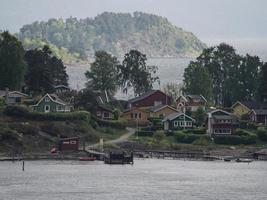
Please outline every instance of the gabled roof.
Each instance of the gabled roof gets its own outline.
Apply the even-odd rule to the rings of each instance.
[[[255,109],[259,109],[263,108],[267,109],[267,104],[262,102],[252,101],[238,101],[230,108],[234,108],[235,106],[239,104],[244,106],[250,110]]]
[[[172,113],[168,115],[165,117],[164,116],[163,122],[167,121],[171,121],[182,115],[183,115],[188,118],[189,118],[193,121],[194,121],[196,120],[191,117],[181,112],[176,112],[178,113]]]
[[[193,100],[195,100],[201,102],[207,102],[207,100],[203,97],[205,96],[199,95],[186,95],[187,100],[189,98]]]
[[[67,103],[60,99],[57,95],[53,94],[47,94],[45,95],[41,98],[37,104],[33,105],[34,107],[37,106],[47,97],[53,102],[61,105],[65,105],[63,106],[67,105]]]
[[[165,93],[160,90],[151,90],[149,91],[148,91],[135,98],[129,100],[128,102],[131,103],[137,102],[144,99],[157,92],[160,92],[169,97],[169,96],[165,94]]]
[[[187,98],[183,95],[179,95],[181,96],[177,97],[176,101],[180,98],[184,99],[187,103],[188,102]]]
[[[207,112],[207,114],[213,114],[217,112],[222,112],[227,115],[232,115],[232,114],[226,111],[219,109],[209,109]]]
[[[253,109],[252,112],[253,112],[257,115],[267,115],[267,109]]]
[[[103,105],[99,105],[96,107],[103,108],[101,109],[105,110],[109,112],[113,112],[113,110]]]
[[[176,109],[168,105],[160,105],[156,106],[153,106],[148,109],[152,112],[156,112],[161,110],[167,107],[173,110],[174,111],[178,112]]]
[[[125,113],[126,113],[134,111],[139,111],[149,113],[149,108],[139,107],[132,107],[134,108],[127,109],[122,112]]]
[[[71,89],[67,86],[63,85],[57,85],[53,87],[56,89],[59,88]]]
[[[14,97],[16,94],[22,96],[28,97],[28,95],[24,93],[17,91],[10,91],[0,90],[0,97],[5,97],[7,92],[9,94],[7,95],[12,95]]]

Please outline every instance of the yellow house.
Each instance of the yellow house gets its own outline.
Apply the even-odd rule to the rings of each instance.
[[[124,111],[121,116],[124,119],[128,122],[128,125],[137,126],[143,126],[148,125],[148,118],[150,117],[150,113],[148,108],[144,108],[140,107],[138,108],[134,108]]]
[[[267,107],[267,105],[264,104],[260,102],[250,101],[244,102],[238,101],[231,107],[232,109],[233,114],[240,118],[241,117],[244,115],[248,114],[254,109],[261,109]]]
[[[158,105],[160,106],[155,106],[150,108],[150,117],[164,118],[164,117],[169,115],[170,114],[179,112],[176,109],[168,105]]]

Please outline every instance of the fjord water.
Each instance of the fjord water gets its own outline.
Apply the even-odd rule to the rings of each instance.
[[[161,88],[167,83],[182,83],[184,70],[188,65],[190,61],[195,60],[194,56],[191,58],[148,58],[148,65],[155,65],[159,67],[157,74],[160,79],[160,85],[156,84],[153,86],[156,88]],[[267,60],[267,39],[212,39],[208,39],[203,41],[209,46],[214,46],[224,42],[233,46],[237,51],[237,53],[245,55],[247,52],[251,55],[256,55],[260,57],[260,59],[266,62]],[[79,90],[83,88],[86,81],[86,79],[84,75],[85,71],[90,69],[90,65],[76,66],[67,66],[67,72],[69,76],[69,81],[71,88]],[[132,96],[125,96],[119,92],[116,96],[119,98],[128,98]]]
[[[135,160],[135,165],[106,165],[99,161],[93,162],[65,161],[26,161],[25,172],[21,170],[21,162],[0,162],[0,199],[7,200],[60,200],[64,199],[69,200],[123,200],[127,199],[132,200],[140,200],[144,199],[149,200],[213,200],[217,199],[222,200],[236,199],[241,200],[259,200],[266,199],[267,195],[266,184],[267,186],[267,162],[256,161],[249,164],[243,163],[216,161],[217,162],[197,161],[169,160],[145,159],[147,160]]]

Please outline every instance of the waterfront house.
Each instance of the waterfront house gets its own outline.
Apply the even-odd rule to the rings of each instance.
[[[114,119],[114,117],[113,110],[103,105],[97,105],[94,109],[93,114],[99,118],[102,119],[106,120],[110,120]]]
[[[267,125],[267,109],[252,109],[252,110],[249,114],[249,116],[250,120],[254,122],[259,123],[266,125]]]
[[[32,106],[32,107],[35,111],[48,113],[49,112],[70,112],[72,109],[73,111],[73,105],[70,103],[68,103],[59,98],[57,95],[53,94],[46,94],[40,99],[38,103]]]
[[[150,113],[150,117],[157,118],[163,118],[168,115],[173,113],[177,113],[178,111],[174,108],[172,106],[166,105],[157,105],[159,106],[154,106],[149,108]]]
[[[163,122],[164,128],[165,131],[187,129],[192,129],[194,127],[195,119],[192,118],[184,113],[180,112],[178,112],[170,114],[165,117],[164,118],[162,122]]]
[[[59,94],[62,93],[69,92],[70,90],[71,89],[67,86],[63,85],[57,85],[53,87],[55,88],[54,89],[55,93]]]
[[[237,117],[230,113],[220,109],[213,109],[207,112],[206,126],[206,130],[207,134],[212,135],[228,135],[233,134],[233,133],[238,126],[238,124]]]
[[[128,125],[137,126],[143,126],[148,125],[149,122],[148,119],[150,117],[150,113],[149,109],[145,108],[140,108],[136,107],[136,108],[129,109],[124,111],[121,116],[124,119],[128,122]]]
[[[180,95],[176,100],[176,106],[177,110],[181,111],[182,112],[188,111],[195,112],[200,108],[202,108],[204,111],[207,103],[207,100],[201,95]]]
[[[138,97],[131,99],[128,102],[127,108],[129,109],[137,107],[148,107],[162,105],[170,105],[171,101],[171,97],[167,95],[163,92],[159,90],[151,90],[144,93]]]
[[[73,137],[71,138],[60,138],[58,144],[58,150],[61,151],[78,151],[79,149],[79,138],[77,137]]]
[[[252,110],[267,109],[267,104],[261,102],[251,101],[238,101],[231,107],[232,109],[233,114],[240,118],[245,115],[249,115],[252,111]]]
[[[29,99],[29,96],[28,95],[18,91],[1,90],[0,91],[0,98],[3,98],[5,100],[6,104],[10,105],[23,103]]]

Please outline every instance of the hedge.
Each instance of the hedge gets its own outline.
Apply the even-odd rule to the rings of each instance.
[[[254,134],[250,134],[246,136],[232,135],[216,136],[214,136],[214,143],[219,144],[233,145],[246,144],[246,145],[251,144],[255,144],[256,142],[257,136]]]
[[[267,141],[267,132],[266,128],[262,127],[259,127],[257,130],[257,134],[259,139],[265,141]]]
[[[10,116],[18,117],[22,117],[27,119],[36,120],[46,120],[53,121],[53,120],[57,121],[76,120],[83,120],[89,122],[90,120],[90,113],[86,111],[67,112],[63,113],[56,113],[51,112],[49,113],[45,113],[30,111],[29,108],[28,108],[24,106],[7,106],[4,110],[4,114]]]
[[[154,133],[153,131],[146,131],[138,130],[140,131],[136,131],[135,134],[139,136],[150,137],[152,137]]]
[[[203,128],[199,128],[197,129],[193,129],[189,130],[191,129],[187,130],[183,130],[184,133],[191,134],[195,134],[202,135],[206,134],[206,130]]]
[[[175,139],[177,142],[186,143],[192,143],[197,140],[201,138],[205,138],[205,139],[209,140],[209,136],[208,135],[194,134],[188,134],[181,131],[177,132],[175,134]]]
[[[239,127],[242,129],[257,129],[257,124],[256,123],[244,120],[240,120],[239,123]]]
[[[92,117],[91,115],[92,119],[96,121],[99,126],[109,127],[121,129],[125,129],[126,127],[127,122],[124,120],[104,120],[92,115]]]

